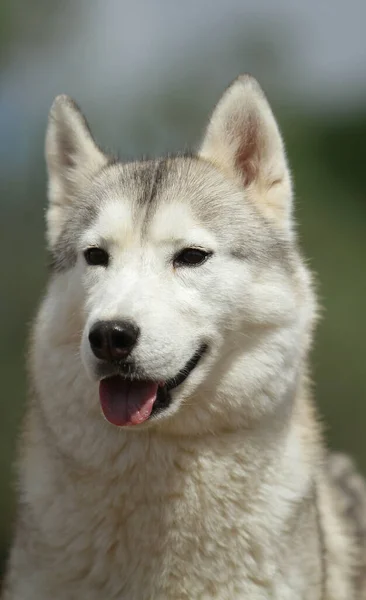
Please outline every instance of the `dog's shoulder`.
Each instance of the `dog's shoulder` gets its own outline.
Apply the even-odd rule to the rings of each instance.
[[[327,465],[327,469],[337,506],[343,518],[350,536],[356,541],[356,551],[354,559],[355,567],[355,582],[358,592],[364,597],[366,593],[366,480],[358,469],[354,462],[350,457],[343,453],[331,453],[328,458]]]

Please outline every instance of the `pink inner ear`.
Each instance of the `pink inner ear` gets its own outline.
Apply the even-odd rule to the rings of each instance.
[[[246,186],[250,184],[258,177],[259,163],[259,146],[258,125],[255,118],[250,116],[245,125],[245,129],[240,136],[240,143],[236,153],[235,165],[241,173]]]

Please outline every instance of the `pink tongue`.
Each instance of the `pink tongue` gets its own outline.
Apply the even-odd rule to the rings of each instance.
[[[158,384],[154,382],[142,381],[132,381],[126,380],[119,376],[115,376],[101,380],[99,390],[101,406],[105,418],[111,423],[118,426],[134,425],[139,424],[147,420],[151,413],[158,389]]]

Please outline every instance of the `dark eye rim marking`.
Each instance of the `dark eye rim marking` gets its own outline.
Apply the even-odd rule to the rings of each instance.
[[[203,264],[213,255],[213,251],[204,250],[203,248],[195,247],[188,247],[184,248],[176,253],[173,259],[173,263],[174,267],[197,267]]]
[[[102,248],[95,246],[87,248],[83,253],[86,263],[90,266],[102,266],[106,267],[109,262],[109,255],[107,251]]]

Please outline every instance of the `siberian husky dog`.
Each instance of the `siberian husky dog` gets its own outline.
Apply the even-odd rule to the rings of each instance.
[[[30,396],[20,444],[18,517],[3,593],[3,600],[352,600],[363,597],[365,484],[346,457],[327,455],[309,391],[308,356],[317,309],[309,272],[298,251],[292,213],[292,185],[280,131],[267,101],[257,82],[247,75],[239,77],[226,91],[215,109],[197,153],[123,164],[98,148],[78,107],[68,96],[57,97],[51,110],[46,142],[49,187],[47,238],[53,271],[35,323],[30,350]]]

